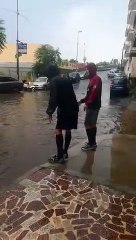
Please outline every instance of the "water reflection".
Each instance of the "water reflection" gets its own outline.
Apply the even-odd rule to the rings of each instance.
[[[87,152],[86,155],[86,159],[84,163],[84,164],[81,169],[81,173],[83,173],[87,174],[91,176],[92,174],[92,170],[94,162],[95,152],[96,151],[89,151],[91,152]]]

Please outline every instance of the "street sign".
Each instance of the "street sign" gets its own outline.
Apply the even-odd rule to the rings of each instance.
[[[23,54],[27,54],[27,43],[19,42],[18,45],[18,53]]]

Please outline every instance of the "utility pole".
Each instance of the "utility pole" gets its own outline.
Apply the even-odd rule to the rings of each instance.
[[[19,46],[18,48],[19,40],[19,4],[18,0],[17,1],[17,32],[16,47],[16,52],[17,66],[17,76],[19,82]]]
[[[84,42],[84,58],[83,59],[85,65],[87,59],[86,58],[86,44]]]
[[[79,30],[77,33],[77,48],[76,61],[76,73],[77,71],[78,61],[78,57],[79,43],[79,34],[82,33],[82,30]]]

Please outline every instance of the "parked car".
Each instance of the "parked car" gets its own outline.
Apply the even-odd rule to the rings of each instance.
[[[24,85],[24,89],[29,90],[47,90],[49,87],[49,82],[47,77],[40,77],[38,78],[33,82],[26,83],[25,81]]]
[[[120,70],[116,69],[112,69],[108,72],[107,76],[108,74],[108,78],[114,78],[116,75],[117,74],[121,73],[120,72]]]
[[[32,85],[35,87],[35,90],[47,90],[49,85],[49,82],[47,77],[40,77],[38,78],[34,81]]]
[[[23,83],[14,78],[6,76],[0,76],[0,93],[16,92],[22,91],[23,89]]]
[[[83,71],[79,72],[79,73],[81,80],[84,80],[89,78],[89,76],[87,72],[88,71]]]
[[[119,77],[115,77],[111,80],[110,91],[110,98],[112,98],[114,96],[122,96],[122,95],[127,97],[128,95],[129,97],[129,85],[128,80],[126,76],[117,76]]]
[[[69,72],[69,77],[73,84],[74,83],[79,83],[81,79],[80,74],[77,72],[71,72],[70,74]]]

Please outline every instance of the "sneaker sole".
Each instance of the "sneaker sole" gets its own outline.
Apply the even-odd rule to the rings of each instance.
[[[85,152],[92,151],[96,151],[97,147],[93,148],[86,149],[82,148],[80,149]]]

